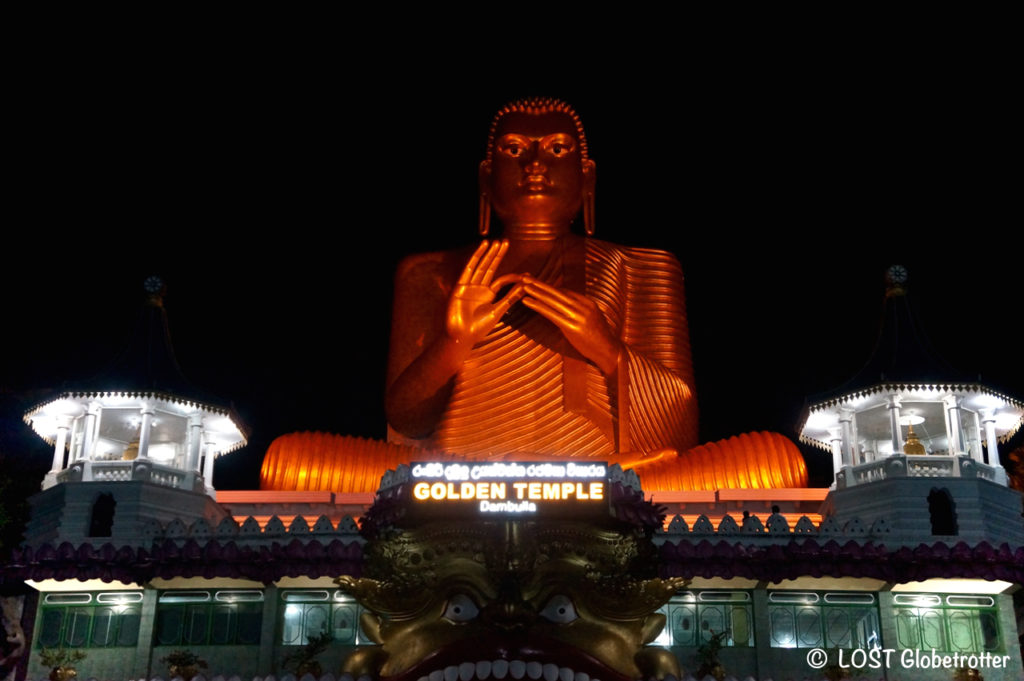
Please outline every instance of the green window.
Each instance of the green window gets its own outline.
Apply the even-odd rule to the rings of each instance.
[[[53,593],[44,595],[40,611],[40,627],[36,645],[43,647],[104,648],[109,647],[133,647],[137,644],[140,625],[142,593],[138,591],[127,592],[71,593]]]
[[[154,638],[156,645],[178,646],[195,645],[259,645],[262,624],[263,592],[259,590],[229,590],[201,591],[167,591],[160,594],[158,601]]]
[[[930,594],[901,594],[894,595],[894,609],[897,627],[897,644],[900,649],[934,650],[949,653],[964,653],[1003,652],[1004,648],[998,623],[998,611],[994,598],[984,595]]]
[[[304,645],[310,637],[316,636],[327,630],[331,632],[334,642],[344,645],[357,645],[369,643],[359,632],[359,618],[363,609],[347,595],[337,590],[300,590],[296,589],[281,591],[282,602],[279,640],[282,645]]]
[[[877,602],[874,594],[867,592],[822,592],[770,591],[768,595],[769,605],[769,623],[771,634],[770,647],[785,648],[867,649],[881,646],[879,619]]]
[[[722,641],[722,646],[739,647],[749,647],[754,645],[752,602],[750,593],[746,591],[708,591],[685,591],[675,596],[659,611],[666,615],[667,621],[666,628],[653,644],[667,646],[696,647],[708,641],[713,636],[722,632],[727,632]]]

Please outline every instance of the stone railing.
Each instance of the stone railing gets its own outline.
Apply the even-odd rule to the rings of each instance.
[[[888,457],[851,467],[844,467],[836,476],[837,488],[850,487],[898,477],[927,478],[979,478],[1006,485],[1006,477],[1004,469],[978,462],[968,456],[907,455],[901,454]]]
[[[71,483],[96,481],[107,482],[145,481],[163,486],[200,492],[206,490],[202,476],[196,471],[187,471],[165,465],[146,459],[137,459],[129,461],[95,461],[81,460],[72,462],[67,469],[60,471],[54,475],[48,475],[43,484],[44,489],[59,483]]]

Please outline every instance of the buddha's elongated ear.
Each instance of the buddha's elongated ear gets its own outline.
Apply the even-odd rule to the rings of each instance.
[[[582,202],[584,217],[584,223],[585,231],[588,236],[592,236],[595,232],[595,216],[594,199],[596,180],[596,166],[593,160],[589,159],[582,159],[583,181],[583,193]]]
[[[490,160],[485,160],[480,163],[479,170],[479,209],[478,230],[480,235],[486,237],[489,233],[491,209],[491,205],[489,193],[490,184],[491,166]]]

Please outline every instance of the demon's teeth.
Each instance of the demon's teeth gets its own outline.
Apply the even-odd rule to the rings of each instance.
[[[512,681],[601,681],[596,678],[591,679],[585,672],[577,672],[568,667],[561,667],[553,663],[544,663],[535,660],[528,662],[518,659],[512,661],[497,659],[492,661],[488,660],[480,660],[475,663],[465,662],[435,670],[426,675],[420,677],[415,681],[489,681],[492,677],[496,681],[502,681],[509,677]],[[346,674],[337,681],[354,681],[351,676]],[[673,677],[669,676],[660,681],[678,681]],[[368,681],[361,676],[357,681]],[[652,678],[648,681],[658,681]]]

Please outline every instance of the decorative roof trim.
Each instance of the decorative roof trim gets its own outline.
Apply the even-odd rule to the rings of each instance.
[[[180,405],[189,406],[231,419],[241,436],[241,440],[230,447],[219,452],[220,455],[227,454],[239,449],[247,444],[248,438],[245,427],[232,409],[160,391],[80,391],[76,390],[62,392],[44,401],[37,403],[27,410],[23,416],[23,422],[31,427],[33,414],[48,405],[62,399],[89,399],[119,397],[125,397],[143,399],[157,399]],[[39,436],[50,445],[55,445],[55,439],[41,435]]]
[[[58,546],[46,544],[33,548],[15,549],[8,564],[0,569],[0,585],[34,580],[55,579],[59,581],[97,579],[142,584],[155,578],[192,577],[214,578],[219,577],[245,578],[269,584],[287,576],[336,576],[340,574],[360,575],[363,560],[361,543],[353,541],[345,542],[339,538],[321,541],[314,537],[306,543],[294,538],[287,543],[275,542],[258,546],[241,545],[235,541],[222,542],[215,539],[201,543],[191,538],[180,545],[172,539],[156,542],[149,548],[118,547],[110,543],[97,546],[85,542],[77,547],[65,541]]]
[[[895,391],[928,390],[951,392],[970,392],[986,394],[999,398],[1024,413],[1024,403],[1012,397],[978,383],[934,383],[912,382],[887,382],[860,389],[809,405],[806,410],[807,414],[842,405],[854,399]],[[1006,444],[1024,425],[1024,414],[1014,426],[997,438],[1000,444]],[[804,444],[815,446],[827,451],[831,451],[830,445],[805,435],[801,432],[798,440]]]
[[[706,539],[700,541],[682,540],[675,543],[666,543],[660,547],[662,575],[666,577],[725,577],[741,577],[775,583],[804,576],[819,577],[869,577],[892,583],[901,583],[936,578],[974,578],[1019,583],[1024,577],[1024,547],[1011,548],[1006,542],[995,547],[984,541],[972,547],[963,541],[951,546],[942,542],[892,549],[869,541],[863,544],[851,539],[842,545],[833,539],[821,544],[814,539],[794,540],[784,545],[760,546],[722,541],[713,544]]]
[[[1006,542],[995,547],[985,541],[973,546],[961,541],[951,547],[943,542],[892,549],[870,541],[863,543],[851,540],[841,544],[834,540],[822,543],[810,538],[779,545],[754,545],[742,542],[681,540],[660,546],[660,572],[667,577],[741,577],[775,583],[803,576],[820,577],[869,577],[893,583],[948,577],[1024,582],[1024,547],[1011,548]],[[86,579],[144,583],[158,577],[236,577],[271,583],[287,576],[335,576],[341,574],[360,575],[363,562],[362,545],[335,539],[325,543],[314,539],[305,542],[298,539],[257,546],[212,540],[201,543],[190,537],[182,545],[170,538],[146,548],[117,547],[109,543],[98,546],[86,543],[74,547],[71,543],[16,549],[9,563],[0,570],[0,585],[26,581]]]
[[[831,452],[831,446],[823,442],[805,435],[801,433],[798,439],[803,444],[814,446],[826,451]]]
[[[840,406],[853,399],[861,397],[866,397],[883,392],[917,390],[929,390],[953,392],[972,392],[988,394],[999,398],[1011,404],[1018,409],[1024,410],[1024,404],[1016,399],[978,383],[933,383],[896,381],[898,382],[886,382],[863,388],[815,403],[809,404],[809,411],[815,411],[829,407]]]

